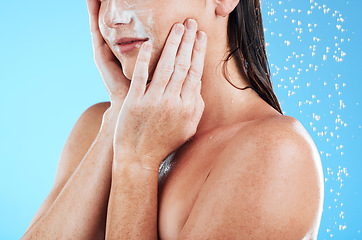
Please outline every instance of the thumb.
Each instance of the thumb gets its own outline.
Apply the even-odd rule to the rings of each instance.
[[[193,115],[191,119],[191,124],[193,129],[194,127],[195,131],[195,132],[203,114],[205,106],[205,104],[202,97],[200,93],[198,93],[198,95],[194,98],[196,98],[195,105],[195,109]],[[198,88],[201,88],[201,83],[201,81],[200,81],[199,85],[200,87]]]

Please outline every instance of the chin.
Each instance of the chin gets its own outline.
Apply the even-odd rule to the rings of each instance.
[[[123,68],[123,73],[126,78],[130,80],[132,79],[133,71],[127,71],[130,69],[126,68]]]
[[[117,57],[120,62],[122,66],[123,75],[128,79],[131,80],[133,75],[134,70],[138,55],[132,56],[128,55],[128,56],[121,57]],[[149,73],[148,80],[152,79],[154,73],[161,54],[161,51],[156,51],[156,49],[154,49],[153,53],[152,53],[149,65]]]
[[[128,61],[131,59],[127,59],[129,60],[123,61],[121,62],[122,68],[123,73],[126,78],[130,80],[132,80],[133,73],[135,68],[135,65],[136,61]],[[155,62],[151,62],[149,66],[148,79],[149,80],[153,78],[153,73],[154,75],[155,69],[157,64]]]
[[[122,69],[123,73],[126,78],[131,80],[132,78],[135,66],[135,61],[133,62],[129,60],[131,59],[128,59],[124,61],[121,61]]]

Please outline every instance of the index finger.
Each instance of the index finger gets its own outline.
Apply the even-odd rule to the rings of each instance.
[[[143,43],[139,51],[138,57],[135,66],[129,91],[128,94],[133,98],[141,98],[144,94],[146,89],[146,85],[148,78],[148,71],[150,59],[151,57],[152,43],[144,42],[146,43]]]
[[[164,93],[166,87],[174,71],[174,66],[175,60],[184,31],[184,24],[178,23],[173,26],[171,31],[167,39],[163,50],[160,58],[157,64],[155,72],[150,86],[148,91],[154,92],[159,95]]]

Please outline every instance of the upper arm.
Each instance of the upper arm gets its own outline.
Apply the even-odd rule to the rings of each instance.
[[[278,131],[269,131],[264,128],[262,137],[250,137],[248,148],[255,148],[254,155],[243,154],[244,146],[236,144],[226,151],[224,157],[215,164],[197,199],[186,223],[179,237],[181,239],[217,239],[221,238],[234,239],[316,239],[322,210],[323,198],[323,179],[319,155],[315,145],[308,138],[307,133],[301,125],[294,121],[288,125],[274,126]]]
[[[65,144],[62,152],[59,159],[55,178],[54,185],[59,185],[64,186],[66,182],[70,177],[78,166],[92,144],[99,132],[102,122],[103,115],[105,111],[109,108],[110,104],[109,102],[102,102],[93,105],[84,111],[75,124]]]
[[[58,165],[53,186],[50,192],[36,213],[29,225],[28,229],[48,210],[55,200],[64,186],[75,170],[85,155],[95,139],[101,126],[103,114],[110,106],[110,102],[101,102],[93,105],[84,111],[75,124],[66,142],[58,162]]]

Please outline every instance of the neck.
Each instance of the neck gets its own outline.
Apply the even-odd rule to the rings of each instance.
[[[267,104],[253,89],[249,88],[244,90],[240,90],[231,85],[222,74],[222,67],[224,54],[226,53],[226,48],[225,46],[217,48],[218,44],[214,45],[209,45],[205,59],[205,64],[202,82],[201,94],[205,104],[203,115],[199,123],[196,135],[194,137],[201,136],[210,133],[214,130],[233,125],[233,124],[251,121],[259,117],[261,113],[261,106],[264,106],[264,111]],[[233,58],[229,60],[228,65],[227,72],[229,76],[229,80],[237,87],[243,88],[249,85],[245,75],[244,76],[239,72],[237,67]],[[274,114],[276,113],[270,109]]]

